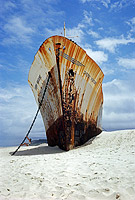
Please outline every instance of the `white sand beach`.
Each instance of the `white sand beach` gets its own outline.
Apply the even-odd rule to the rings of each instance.
[[[123,130],[125,131],[103,132],[94,139],[89,141],[86,145],[67,152],[62,151],[57,147],[48,147],[46,143],[38,146],[21,147],[15,156],[11,156],[10,153],[14,151],[17,147],[0,148],[0,200],[36,200],[40,199],[51,200],[113,200],[117,199],[120,200],[135,200],[135,130]]]

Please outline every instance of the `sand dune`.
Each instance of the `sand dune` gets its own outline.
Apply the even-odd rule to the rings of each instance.
[[[47,146],[47,144],[42,144],[38,146],[21,147],[21,149],[17,152],[16,156],[11,156],[10,153],[14,151],[16,147],[0,148],[0,200],[32,200],[44,199],[47,200],[87,200],[135,200],[135,130],[124,130],[126,131],[104,132],[95,138],[89,141],[86,145],[67,152],[65,152],[56,147],[52,148]]]

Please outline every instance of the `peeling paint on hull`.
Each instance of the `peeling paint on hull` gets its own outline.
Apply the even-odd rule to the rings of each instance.
[[[73,42],[66,38],[61,36],[54,36],[47,39],[41,46],[35,56],[33,63],[29,72],[29,76],[28,81],[31,88],[34,94],[37,104],[41,101],[46,83],[48,72],[52,74],[48,86],[47,90],[42,106],[40,110],[43,120],[45,126],[48,143],[48,145],[53,146],[58,145],[61,149],[68,150],[72,149],[76,146],[84,144],[88,140],[94,136],[98,135],[101,131],[101,127],[102,107],[103,103],[102,82],[104,75],[99,67],[86,53],[83,49]]]

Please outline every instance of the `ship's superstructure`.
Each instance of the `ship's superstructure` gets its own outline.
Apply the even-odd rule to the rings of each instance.
[[[40,47],[36,55],[32,65],[29,72],[29,76],[28,81],[31,88],[34,94],[38,106],[41,101],[48,78],[48,72],[50,74],[50,78],[44,99],[43,100],[42,105],[40,109],[43,120],[45,127],[48,143],[48,145],[53,146],[57,145],[64,150],[68,150],[85,143],[89,139],[94,136],[95,136],[101,132],[101,128],[102,108],[103,103],[102,82],[104,75],[99,67],[86,53],[82,48],[72,41],[65,37],[59,36],[52,36],[45,41]]]

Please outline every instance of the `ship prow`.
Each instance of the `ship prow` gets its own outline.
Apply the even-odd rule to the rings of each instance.
[[[64,37],[55,35],[49,38],[41,45],[35,57],[31,67],[29,73],[28,81],[31,88],[35,97],[37,104],[39,105],[42,99],[48,78],[48,73],[52,74],[51,75],[48,84],[45,96],[42,103],[40,110],[43,120],[46,132],[47,139],[48,145],[53,146],[58,145],[61,149],[65,150],[69,150],[75,147],[83,144],[87,141],[94,136],[98,135],[102,131],[101,126],[102,112],[103,98],[102,87],[102,83],[104,75],[102,71],[99,67],[86,53],[82,48],[72,41]]]

